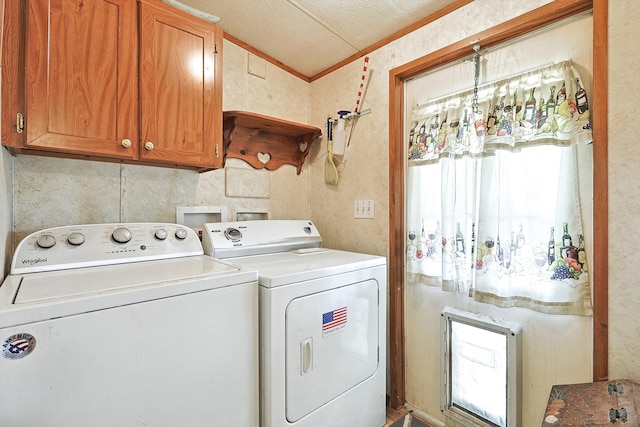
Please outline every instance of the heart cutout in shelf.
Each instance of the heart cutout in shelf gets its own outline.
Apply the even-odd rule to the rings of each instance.
[[[301,152],[305,152],[308,146],[308,143],[306,142],[303,142],[299,143],[299,148]]]
[[[257,155],[258,158],[260,162],[266,165],[269,161],[271,159],[271,155],[269,153],[265,153],[259,152]]]

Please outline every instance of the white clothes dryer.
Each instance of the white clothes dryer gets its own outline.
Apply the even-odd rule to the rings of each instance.
[[[22,240],[15,251],[10,273],[0,288],[0,424],[9,427],[76,427],[153,426],[157,427],[258,426],[258,295],[257,272],[238,268],[204,255],[199,238],[191,229],[174,224],[136,224],[83,225],[53,228],[34,233]]]
[[[202,242],[206,253],[245,269],[258,271],[260,304],[261,427],[316,427],[321,426],[344,427],[378,427],[384,425],[386,418],[386,332],[387,276],[386,257],[321,248],[322,239],[314,224],[306,220],[265,220],[206,224]]]

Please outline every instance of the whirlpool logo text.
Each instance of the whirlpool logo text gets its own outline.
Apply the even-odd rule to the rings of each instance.
[[[46,258],[35,258],[33,259],[25,259],[21,260],[22,264],[33,265],[41,263],[45,263],[49,260]]]

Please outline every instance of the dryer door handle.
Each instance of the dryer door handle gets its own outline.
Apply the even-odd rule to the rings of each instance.
[[[313,340],[311,337],[301,341],[300,346],[300,374],[304,375],[310,372],[313,368]]]

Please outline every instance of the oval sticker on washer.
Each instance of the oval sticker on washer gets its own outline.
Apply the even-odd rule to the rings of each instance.
[[[27,333],[17,333],[5,339],[2,345],[2,357],[9,359],[20,359],[27,356],[32,353],[36,346],[36,341],[35,337]]]

